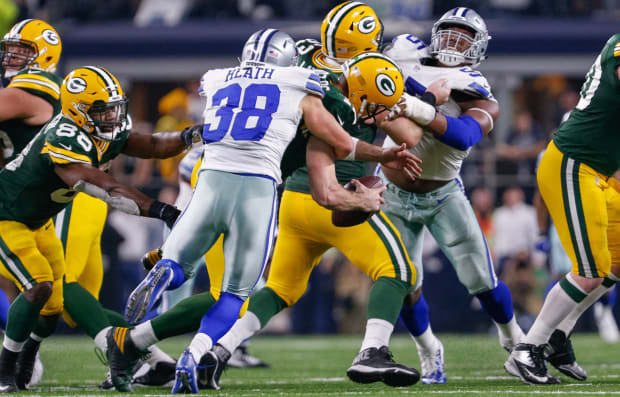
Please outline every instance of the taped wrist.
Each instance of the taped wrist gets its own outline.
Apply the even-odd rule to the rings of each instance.
[[[463,115],[458,118],[447,116],[445,116],[447,120],[447,128],[445,134],[437,137],[437,139],[443,143],[455,148],[463,151],[466,150],[481,140],[483,136],[482,129],[479,123],[472,117],[468,115]]]
[[[149,208],[148,215],[149,217],[161,219],[166,223],[168,227],[172,228],[181,211],[176,208],[176,207],[169,205],[157,200],[155,200]]]
[[[421,126],[425,126],[429,124],[434,120],[436,113],[435,107],[427,103],[416,97],[405,94],[403,96],[405,99],[405,112],[406,116]]]
[[[355,159],[355,154],[357,145],[360,139],[353,137],[350,138],[353,140],[353,147],[352,151],[342,160],[354,161]]]

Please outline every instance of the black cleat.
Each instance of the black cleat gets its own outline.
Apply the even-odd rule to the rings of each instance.
[[[175,379],[176,362],[169,362],[159,361],[155,366],[155,368],[150,368],[144,375],[138,376],[133,378],[133,384],[144,386],[163,386]]]
[[[98,386],[98,388],[104,390],[108,390],[114,388],[114,386],[111,379],[111,374],[109,370],[106,375],[106,379],[101,382]]]
[[[145,354],[136,347],[129,335],[129,328],[121,327],[113,327],[106,335],[108,347],[107,352],[107,357],[109,364],[112,383],[117,391],[122,392],[132,392],[131,384],[134,368],[141,356]]]
[[[355,358],[351,366],[347,371],[347,376],[353,381],[359,383],[371,383],[381,381],[389,386],[396,387],[403,387],[412,385],[419,381],[420,377],[420,373],[415,369],[405,365],[397,363],[393,360],[393,356],[387,346],[383,346],[378,349],[374,347],[368,348],[360,352]]]
[[[17,357],[16,368],[16,374],[15,378],[17,386],[21,390],[27,390],[27,386],[30,382],[32,377],[36,359],[36,356],[40,346],[40,342],[28,337]]]
[[[587,372],[577,363],[571,341],[561,330],[555,330],[551,336],[549,341],[549,345],[546,351],[546,360],[562,373],[567,376],[577,380],[582,381],[587,379]]]
[[[520,378],[525,384],[559,384],[560,380],[549,375],[547,369],[544,357],[544,350],[547,345],[541,345],[537,346],[530,344],[519,343],[514,348],[504,366],[505,370],[510,374]]]
[[[219,380],[231,357],[231,353],[219,344],[215,344],[212,349],[204,355],[199,364],[198,377],[198,385],[200,389],[211,389],[218,390],[220,389]]]
[[[235,349],[230,358],[227,364],[227,367],[234,368],[270,368],[270,365],[258,358],[249,354],[245,345],[241,345]]]
[[[0,393],[11,393],[18,392],[19,389],[16,383],[15,375],[16,369],[16,363],[19,353],[10,351],[5,348],[3,348],[0,354]]]

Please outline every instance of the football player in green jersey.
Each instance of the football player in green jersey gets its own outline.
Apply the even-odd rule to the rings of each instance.
[[[131,214],[160,218],[171,226],[179,213],[178,209],[148,197],[133,187],[121,184],[103,171],[109,161],[122,152],[130,156],[164,158],[178,154],[189,145],[198,129],[192,128],[179,132],[167,132],[155,134],[130,133],[127,115],[127,100],[116,78],[103,68],[89,66],[74,70],[66,77],[61,86],[62,112],[55,116],[0,173],[0,273],[17,284],[21,291],[9,309],[7,329],[0,358],[0,392],[14,392],[18,390],[16,383],[16,359],[25,341],[31,333],[43,338],[52,333],[63,307],[62,296],[62,280],[64,269],[64,256],[61,242],[56,236],[51,218],[68,204],[79,191],[99,198],[115,208]]]
[[[59,36],[53,27],[41,20],[28,19],[19,22],[10,29],[0,42],[0,76],[3,88],[0,88],[0,168],[17,156],[47,121],[60,111],[60,87],[62,80],[54,74],[61,52],[62,46]],[[0,276],[0,328],[5,329],[10,300],[12,302],[20,291],[12,281]],[[34,375],[30,377],[30,385],[36,384],[41,378],[43,367],[41,361],[37,357]],[[37,352],[32,356],[33,366]]]
[[[589,71],[580,93],[580,100],[567,119],[555,133],[540,162],[537,174],[539,189],[559,234],[561,242],[573,265],[572,270],[551,289],[535,322],[521,344],[517,345],[504,365],[508,372],[529,384],[557,384],[558,380],[548,374],[545,362],[545,347],[557,330],[564,336],[569,335],[575,323],[582,313],[620,279],[620,227],[620,185],[612,176],[620,167],[620,136],[617,132],[620,116],[620,34],[615,34],[608,40]],[[556,366],[562,372],[572,377],[572,366],[577,365],[571,349],[565,356],[565,365]]]

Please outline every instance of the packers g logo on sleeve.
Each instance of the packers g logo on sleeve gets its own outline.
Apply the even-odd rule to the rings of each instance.
[[[71,93],[75,94],[83,92],[86,88],[87,86],[86,82],[83,78],[77,77],[72,77],[67,83],[67,90]]]
[[[396,91],[396,85],[391,77],[384,73],[379,73],[376,77],[375,81],[378,89],[382,94],[388,97],[393,96]]]

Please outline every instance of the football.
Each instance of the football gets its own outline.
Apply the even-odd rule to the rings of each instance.
[[[332,210],[332,222],[335,226],[342,227],[351,227],[362,223],[369,219],[375,212],[353,211],[342,211]],[[381,178],[377,176],[364,176],[358,179],[363,185],[369,188],[375,188],[383,186],[383,182]],[[352,184],[348,183],[343,187],[348,190],[355,190]]]

